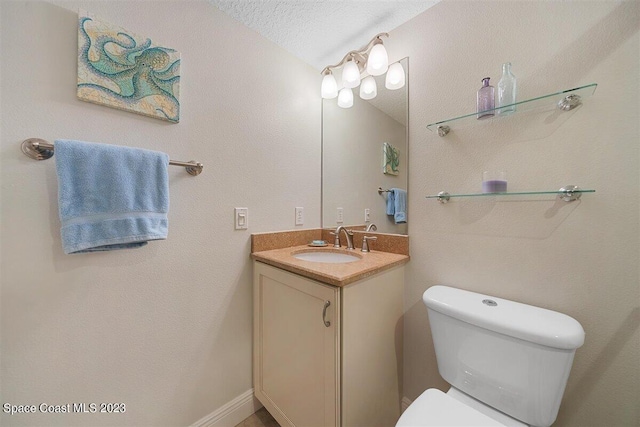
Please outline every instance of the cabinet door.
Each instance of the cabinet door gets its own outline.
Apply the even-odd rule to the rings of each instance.
[[[339,289],[254,261],[254,383],[255,395],[282,426],[314,427],[339,426],[339,390],[340,352],[339,332],[340,328]]]
[[[404,267],[397,267],[341,288],[342,380],[342,405],[341,410],[343,427],[383,427],[394,426],[400,416],[402,353],[403,346],[402,335],[403,298],[404,286]]]

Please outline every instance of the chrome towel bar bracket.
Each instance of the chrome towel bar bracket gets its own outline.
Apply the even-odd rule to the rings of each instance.
[[[22,152],[27,156],[35,160],[45,160],[51,158],[54,154],[54,144],[39,138],[30,138],[23,141],[21,145]],[[169,165],[185,167],[186,171],[193,176],[198,176],[202,171],[204,166],[201,162],[191,161],[187,162],[181,161],[170,160]]]

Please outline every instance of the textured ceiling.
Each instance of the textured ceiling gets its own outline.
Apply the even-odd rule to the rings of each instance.
[[[348,51],[363,48],[376,33],[390,31],[416,16],[437,3],[440,0],[389,0],[379,1],[355,0],[209,0],[211,4],[314,67],[320,71],[326,66],[338,63]]]

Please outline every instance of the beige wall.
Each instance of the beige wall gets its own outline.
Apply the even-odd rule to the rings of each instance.
[[[323,208],[323,227],[337,227],[336,214],[338,206],[343,208],[343,225],[365,224],[364,217],[364,208],[370,208],[370,220],[378,227],[378,232],[406,234],[407,224],[395,224],[392,216],[386,215],[386,195],[378,195],[377,187],[391,188],[395,187],[407,189],[407,132],[406,127],[367,101],[360,99],[357,88],[354,92],[354,106],[346,110],[337,105],[336,99],[323,100]],[[383,174],[383,142],[389,142],[400,151],[400,174],[396,176]],[[383,87],[379,90],[387,90]]]
[[[250,207],[250,232],[293,228],[293,207],[305,206],[305,227],[320,226],[320,110],[318,73],[204,2],[1,2],[1,250],[1,399],[3,403],[124,401],[129,411],[119,416],[2,416],[2,425],[186,425],[213,411],[251,387],[251,276],[248,232],[232,230],[233,206]],[[637,2],[537,2],[445,1],[392,32],[387,45],[392,61],[410,55],[410,226],[412,262],[407,265],[405,333],[405,396],[414,399],[425,387],[447,387],[438,375],[421,294],[433,284],[447,284],[565,312],[583,323],[587,343],[578,351],[557,426],[618,426],[639,424],[639,199],[639,18]],[[170,239],[133,251],[65,256],[60,248],[54,161],[36,162],[20,154],[19,143],[27,137],[67,137],[162,150],[175,159],[195,159],[206,164],[204,174],[194,179],[179,168],[171,168]],[[181,123],[175,125],[75,100],[77,6],[135,32],[149,35],[182,52]],[[521,99],[596,81],[600,86],[583,107],[566,115],[522,115],[496,123],[459,130],[442,139],[426,129],[427,123],[473,111],[481,77],[492,76],[497,83],[501,62],[513,62]],[[506,169],[511,189],[553,188],[572,183],[598,190],[571,206],[538,199],[518,202],[457,201],[444,206],[422,196],[443,191],[475,191],[484,168]]]
[[[639,240],[640,236],[639,119],[639,2],[541,2],[445,1],[391,32],[387,47],[393,59],[410,56],[410,200],[411,261],[406,268],[404,390],[407,397],[414,400],[427,387],[447,388],[438,373],[422,293],[433,284],[445,284],[565,312],[578,320],[586,330],[586,343],[578,350],[556,426],[624,426],[640,424],[640,317]],[[455,131],[443,139],[426,129],[426,124],[473,111],[481,77],[492,76],[496,85],[503,62],[510,61],[519,84],[519,100],[594,82],[598,83],[597,91],[582,107],[565,117],[551,113],[524,115]],[[557,204],[544,198],[498,201],[458,200],[442,206],[434,200],[415,201],[440,191],[478,191],[483,169],[506,169],[511,190],[556,189],[569,183],[598,190],[595,194],[584,195],[579,203]]]
[[[1,425],[84,425],[171,426],[192,424],[251,388],[251,276],[249,232],[294,229],[294,206],[305,207],[305,227],[320,227],[320,109],[318,72],[203,1],[23,2],[1,1],[1,195],[2,199],[1,348],[1,403],[24,404],[86,402],[125,402],[128,410],[123,415],[2,415]],[[60,244],[54,159],[37,163],[21,154],[19,143],[28,137],[71,138],[161,150],[174,159],[203,161],[204,174],[191,178],[182,168],[170,167],[171,206],[169,239],[136,250],[65,256]],[[174,124],[79,101],[75,97],[77,44],[77,8],[88,10],[103,19],[177,49],[182,53],[181,122]],[[249,231],[233,230],[233,208],[249,207]]]

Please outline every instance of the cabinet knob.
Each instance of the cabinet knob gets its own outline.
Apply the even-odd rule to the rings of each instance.
[[[329,300],[325,301],[322,316],[324,324],[326,327],[330,327],[331,323],[329,323],[331,322],[326,320],[326,313],[327,309],[330,305],[331,304]]]

